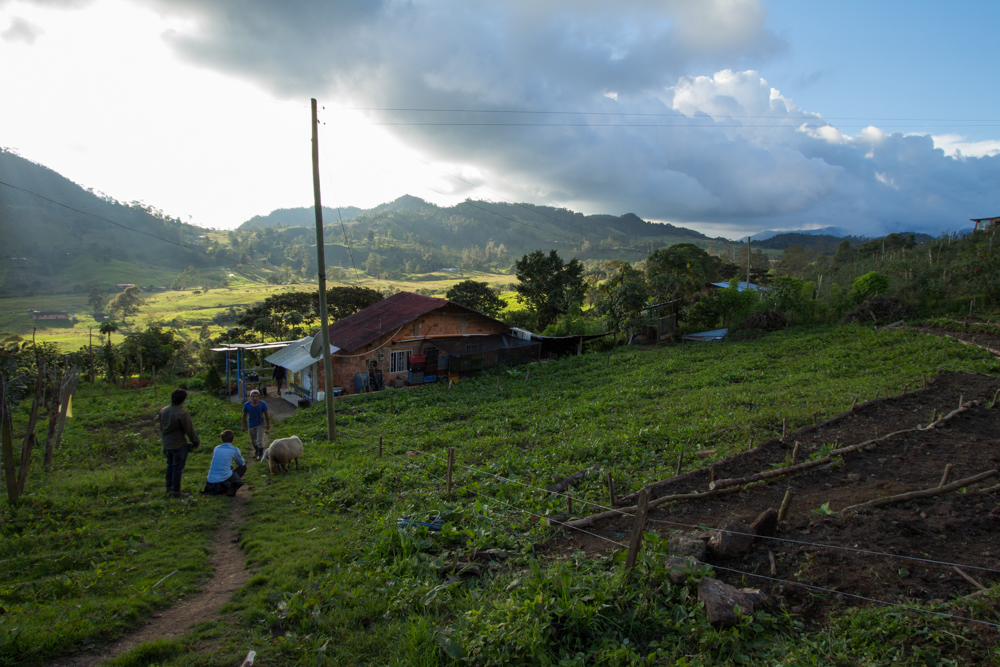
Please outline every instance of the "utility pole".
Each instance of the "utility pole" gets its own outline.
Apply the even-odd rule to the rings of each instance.
[[[750,246],[751,242],[751,236],[748,236],[748,249],[747,272],[747,289],[750,290],[750,283],[751,261],[751,250]]]
[[[324,240],[320,186],[317,105],[317,101],[313,97],[311,101],[312,145],[312,165],[317,244],[318,276],[318,290],[321,327],[322,352],[325,383],[325,394],[328,440],[336,441],[336,420],[333,391],[333,373],[330,349],[329,323],[326,293],[326,274]]]

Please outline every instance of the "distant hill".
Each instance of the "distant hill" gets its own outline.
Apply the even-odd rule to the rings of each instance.
[[[342,208],[341,214],[351,237],[358,241],[366,239],[369,234],[430,248],[450,248],[454,253],[466,248],[504,245],[508,253],[515,256],[538,249],[567,248],[579,257],[616,256],[621,250],[633,260],[636,253],[647,254],[651,247],[681,242],[692,242],[704,247],[729,244],[727,239],[709,237],[697,231],[668,224],[648,222],[631,213],[619,216],[605,215],[587,215],[556,207],[468,200],[450,207],[441,207],[408,195],[370,209]],[[310,226],[314,224],[313,209],[306,207],[295,209],[281,209],[264,216],[255,216],[237,228],[243,231],[258,230],[271,226]],[[324,208],[324,222],[330,227],[327,238],[333,243],[341,243],[344,239],[336,210]],[[360,263],[368,254],[362,247]],[[439,261],[448,261],[444,256]]]
[[[409,211],[414,212],[437,208],[436,206],[416,197],[405,195],[391,202],[385,203],[370,209],[362,209],[352,206],[343,207],[339,209],[323,206],[323,219],[325,225],[336,223],[341,220],[348,221],[353,220],[362,214],[372,215],[387,211]],[[266,216],[255,216],[240,225],[237,230],[261,229],[278,225],[289,226],[310,226],[315,224],[315,213],[313,207],[301,207],[277,209]]]
[[[204,229],[183,223],[139,202],[125,203],[86,190],[50,169],[20,157],[12,152],[0,150],[0,181],[44,196],[52,201],[0,184],[0,236],[3,240],[0,261],[0,294],[9,295],[37,292],[62,292],[87,290],[95,279],[105,285],[130,282],[140,284],[166,280],[188,266],[203,268],[214,266],[217,260],[199,246]],[[85,214],[90,213],[111,221],[102,220]],[[54,200],[76,210],[57,205]]]
[[[836,251],[837,247],[845,239],[849,240],[855,248],[867,241],[872,240],[866,237],[828,234],[817,234],[811,231],[803,232],[785,232],[777,233],[762,240],[752,237],[752,246],[761,248],[783,250],[792,245],[798,245],[805,249],[810,256],[822,252],[831,255]],[[915,242],[919,244],[932,240],[932,236],[923,233],[901,232],[905,235],[913,234]],[[825,228],[832,231],[838,228]]]

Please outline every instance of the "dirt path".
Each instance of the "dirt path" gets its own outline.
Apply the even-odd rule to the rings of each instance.
[[[219,610],[248,580],[252,574],[246,567],[245,555],[238,545],[238,528],[244,522],[245,505],[251,496],[249,485],[241,487],[233,500],[219,496],[218,501],[232,503],[229,518],[213,535],[214,550],[211,558],[212,574],[201,591],[187,599],[152,615],[152,621],[115,641],[98,655],[81,655],[64,657],[48,662],[46,667],[95,667],[143,643],[159,639],[174,639],[184,635],[196,624],[215,619]],[[251,459],[247,462],[252,466],[256,463]]]

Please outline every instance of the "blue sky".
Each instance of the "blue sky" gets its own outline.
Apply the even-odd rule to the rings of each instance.
[[[83,184],[124,200],[141,200],[204,226],[229,227],[276,208],[310,205],[308,99],[315,96],[322,103],[321,150],[325,202],[370,207],[408,193],[447,206],[471,197],[563,206],[588,213],[632,214],[732,237],[767,229],[836,227],[868,236],[903,230],[934,232],[965,227],[969,218],[1000,214],[1000,119],[991,32],[1000,22],[1000,3],[836,2],[765,0],[501,1],[409,0],[0,0],[0,143]]]
[[[761,67],[761,73],[804,108],[821,112],[827,119],[862,118],[887,130],[934,133],[953,132],[965,135],[971,140],[996,140],[1000,134],[1000,87],[997,80],[996,29],[1000,24],[1000,2],[889,2],[774,0],[768,2],[768,23],[787,44],[787,50]],[[914,118],[946,119],[932,123],[902,120]]]

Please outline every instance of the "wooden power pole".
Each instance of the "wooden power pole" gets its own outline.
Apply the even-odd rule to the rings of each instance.
[[[324,370],[328,440],[336,441],[336,420],[333,391],[333,372],[330,348],[329,322],[326,293],[326,272],[319,167],[317,103],[316,99],[311,99],[312,165],[317,247],[319,308],[320,313],[323,366]]]
[[[750,246],[751,242],[751,238],[752,237],[748,236],[748,253],[747,276],[747,289],[749,290],[751,270],[751,251]]]

